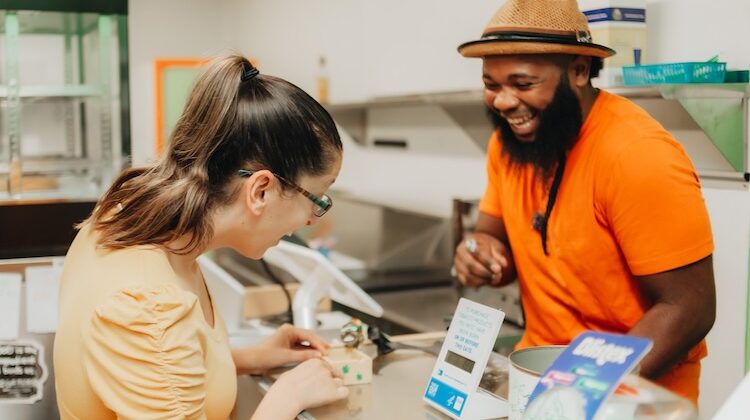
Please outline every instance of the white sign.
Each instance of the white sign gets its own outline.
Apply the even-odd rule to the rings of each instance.
[[[45,361],[44,347],[36,342],[25,340],[0,343],[0,404],[31,404],[43,398],[44,385],[48,378],[48,371]]]
[[[13,340],[19,337],[19,332],[21,297],[21,289],[22,277],[20,273],[0,273],[0,340]]]
[[[52,333],[56,332],[58,323],[58,311],[59,281],[61,274],[61,268],[56,266],[32,266],[26,268],[25,276],[26,284],[26,315],[27,331],[31,333]]]
[[[502,311],[462,298],[459,302],[423,397],[426,402],[437,409],[455,419],[481,419],[507,416],[507,402],[493,397],[488,393],[479,392],[478,387],[493,348],[505,315]]]

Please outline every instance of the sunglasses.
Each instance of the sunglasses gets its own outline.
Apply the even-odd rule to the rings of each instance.
[[[324,194],[320,196],[315,195],[294,183],[277,174],[270,172],[277,178],[303,195],[315,204],[314,215],[317,217],[321,217],[326,214],[333,204],[332,200],[328,195]],[[250,177],[255,171],[240,169],[237,174],[242,177]]]

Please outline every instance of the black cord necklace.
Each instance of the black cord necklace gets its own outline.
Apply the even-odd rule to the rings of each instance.
[[[565,167],[566,161],[566,157],[565,153],[562,153],[559,159],[548,197],[548,201],[544,215],[537,211],[532,217],[532,225],[534,229],[540,232],[544,254],[548,257],[547,240],[548,223],[555,203]]]

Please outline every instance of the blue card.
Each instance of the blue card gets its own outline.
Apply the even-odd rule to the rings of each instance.
[[[580,410],[584,413],[587,420],[593,419],[604,400],[613,392],[626,374],[630,372],[652,347],[652,341],[646,338],[588,331],[577,336],[557,359],[550,365],[529,397],[529,408],[538,396],[549,389],[561,386],[575,389],[582,398]]]

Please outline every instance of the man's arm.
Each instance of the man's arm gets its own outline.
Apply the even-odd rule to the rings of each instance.
[[[480,211],[474,233],[465,236],[465,240],[458,245],[454,262],[459,279],[465,286],[478,287],[489,284],[495,286],[505,285],[513,281],[516,277],[516,272],[506,231],[503,220]],[[464,242],[469,239],[474,239],[477,244],[476,251],[470,252],[466,247]],[[499,276],[495,273],[500,272]]]
[[[646,337],[654,340],[654,346],[641,363],[640,374],[647,378],[656,379],[685,356],[687,352],[704,338],[714,324],[716,308],[716,298],[711,255],[694,263],[672,270],[656,274],[637,277],[641,290],[652,305],[637,324],[629,331],[630,335]]]

